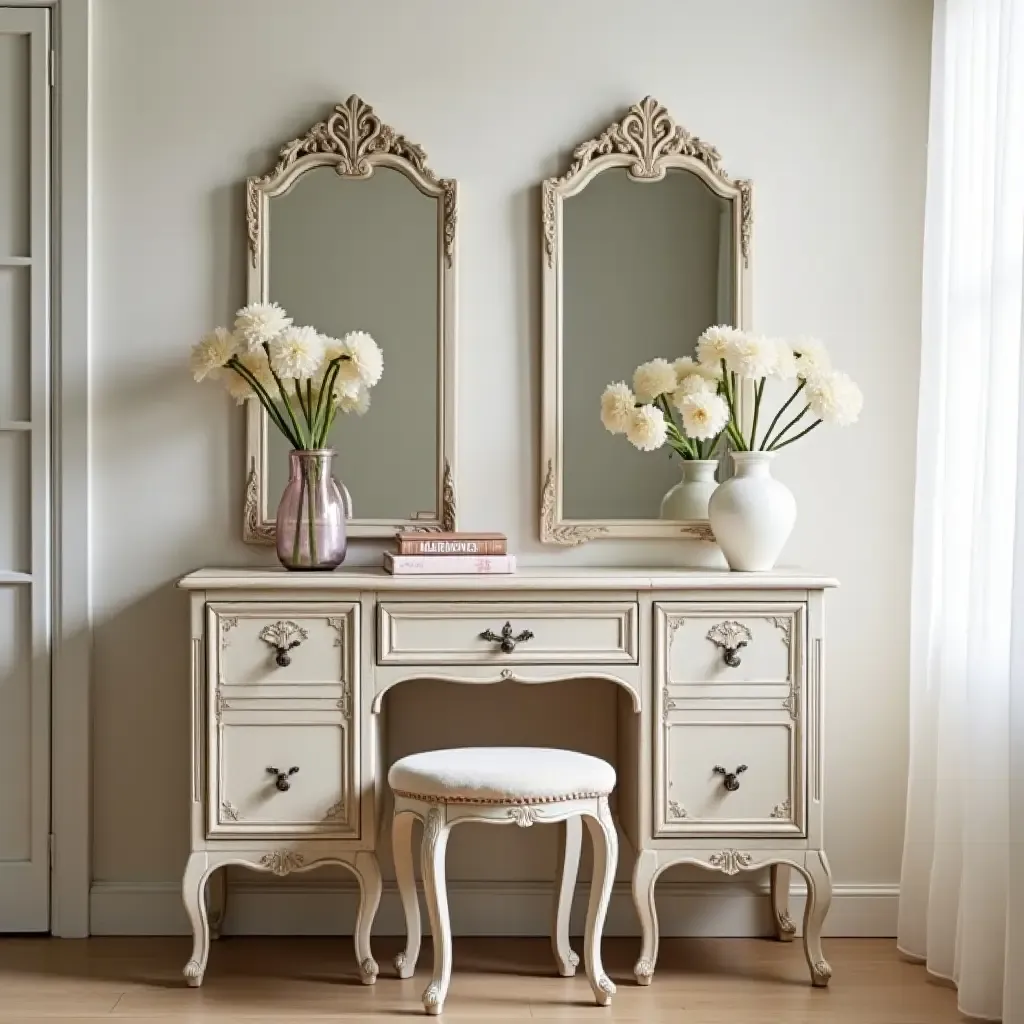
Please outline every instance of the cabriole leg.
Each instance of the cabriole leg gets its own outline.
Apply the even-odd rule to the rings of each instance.
[[[436,1015],[441,1013],[450,983],[452,964],[452,945],[445,876],[445,855],[449,832],[444,810],[435,805],[429,810],[424,827],[421,853],[422,859],[421,870],[426,901],[433,939],[434,962],[432,979],[423,995],[423,1004],[427,1014]]]
[[[785,942],[792,942],[796,933],[796,927],[792,920],[789,909],[790,885],[792,870],[789,865],[777,864],[771,866],[770,873],[771,903],[774,929],[777,940]]]
[[[659,932],[655,898],[655,886],[658,864],[657,854],[650,850],[644,850],[637,856],[632,879],[632,892],[634,904],[641,926],[642,937],[641,954],[633,969],[637,984],[646,986],[651,984],[657,960],[659,941]]]
[[[559,973],[563,977],[574,977],[580,958],[570,947],[569,931],[570,917],[577,876],[582,844],[583,821],[579,815],[573,815],[563,823],[563,842],[560,846],[551,941]]]
[[[585,934],[585,951],[587,975],[598,1005],[609,1006],[616,988],[604,971],[601,958],[601,942],[604,924],[610,899],[618,857],[618,842],[616,828],[605,796],[599,799],[597,815],[586,815],[586,823],[591,835],[593,848],[593,871]]]
[[[227,888],[227,868],[212,870],[207,883],[208,915],[211,939],[218,940],[222,933],[226,912],[228,895]]]
[[[361,980],[364,985],[375,985],[378,973],[378,966],[372,955],[371,948],[371,934],[373,923],[381,897],[382,881],[379,866],[375,855],[367,851],[361,851],[356,855],[354,868],[360,884],[360,902],[354,937],[355,953],[361,976]]]
[[[396,956],[394,964],[400,978],[410,978],[414,975],[421,944],[421,920],[415,880],[412,847],[412,834],[415,816],[409,812],[396,814],[392,822],[392,844],[397,883],[406,921],[407,937],[405,949]]]
[[[807,901],[804,914],[803,939],[806,958],[811,972],[812,984],[817,987],[827,986],[832,976],[832,969],[822,953],[821,934],[825,918],[830,906],[832,894],[832,879],[827,859],[823,851],[808,851],[806,855],[806,867],[804,872],[808,886]]]
[[[193,936],[193,948],[191,957],[183,969],[183,974],[190,987],[199,987],[202,983],[208,960],[210,945],[210,931],[205,900],[205,887],[209,871],[207,854],[203,852],[195,852],[190,855],[183,877],[182,894],[184,906],[192,928]]]

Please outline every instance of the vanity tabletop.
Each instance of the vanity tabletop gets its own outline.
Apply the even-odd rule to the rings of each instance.
[[[683,569],[648,567],[622,567],[529,565],[520,567],[512,574],[446,575],[391,575],[379,567],[365,566],[342,567],[332,572],[291,572],[279,567],[251,568],[202,568],[182,578],[177,585],[185,590],[264,590],[315,591],[350,590],[401,591],[618,590],[652,591],[666,589],[728,590],[733,589],[818,589],[838,587],[838,580],[796,568],[778,568],[768,572],[745,573],[711,569]]]

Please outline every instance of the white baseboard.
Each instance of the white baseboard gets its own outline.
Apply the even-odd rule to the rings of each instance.
[[[357,907],[358,891],[337,886],[240,884],[231,886],[225,933],[240,935],[351,935]],[[656,888],[661,935],[666,936],[737,937],[768,935],[771,930],[766,890],[720,883],[664,882]],[[448,893],[453,933],[465,936],[546,936],[551,914],[552,886],[533,882],[451,882]],[[182,935],[190,933],[178,886],[95,883],[90,893],[91,935]],[[856,937],[895,937],[899,886],[869,886],[836,885],[824,935]],[[628,884],[618,883],[613,893],[605,933],[611,936],[632,936],[640,934]],[[373,934],[402,935],[405,930],[399,898],[393,884],[385,887]],[[587,892],[579,886],[573,903],[572,934],[582,934]],[[805,896],[794,886],[791,906],[793,920],[800,923]],[[423,913],[424,930],[429,926]]]

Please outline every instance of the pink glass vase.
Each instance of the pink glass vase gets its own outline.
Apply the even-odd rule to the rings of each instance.
[[[331,571],[343,562],[347,548],[346,518],[351,516],[351,507],[346,491],[335,482],[331,472],[334,450],[294,450],[289,453],[290,473],[288,482],[278,507],[276,521],[276,547],[279,560],[286,569],[296,571]]]

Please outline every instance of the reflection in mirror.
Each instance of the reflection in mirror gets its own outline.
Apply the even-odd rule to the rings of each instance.
[[[422,148],[382,121],[368,104],[354,95],[279,149],[276,164],[264,174],[246,179],[246,222],[249,253],[248,302],[277,302],[299,323],[335,339],[355,330],[369,332],[384,353],[385,373],[371,393],[372,411],[362,418],[353,411],[335,418],[328,440],[336,452],[332,469],[351,497],[353,514],[346,527],[351,538],[389,538],[399,529],[452,530],[456,529],[455,449],[457,182],[433,173]],[[244,538],[255,543],[275,542],[275,516],[289,471],[286,444],[255,400],[248,401]]]
[[[606,387],[617,380],[632,386],[637,367],[656,359],[672,361],[694,354],[698,337],[713,324],[749,327],[752,196],[750,181],[728,177],[717,149],[679,125],[664,107],[648,95],[596,137],[575,145],[567,172],[543,182],[541,193],[543,315],[540,537],[545,542],[574,546],[597,538],[713,538],[706,518],[706,500],[713,483],[716,432],[706,433],[707,449],[694,448],[683,438],[677,446],[691,456],[684,481],[683,461],[667,447],[639,452],[619,433],[622,418],[601,413]]]
[[[643,453],[601,428],[595,401],[610,380],[630,381],[637,365],[660,356],[672,360],[694,353],[695,340],[708,325],[731,322],[734,305],[733,269],[735,265],[733,215],[730,201],[715,193],[704,180],[685,168],[670,168],[661,180],[636,182],[624,166],[603,171],[563,205],[562,350],[564,388],[562,421],[564,466],[562,508],[565,519],[658,519],[662,498],[680,480],[681,462],[667,447],[654,454]]]
[[[350,493],[356,519],[437,519],[438,391],[436,384],[439,372],[438,293],[439,259],[437,202],[396,169],[378,166],[366,180],[341,177],[329,165],[309,169],[285,192],[269,200],[266,224],[269,299],[282,305],[298,323],[314,325],[322,333],[339,338],[351,329],[368,331],[384,351],[386,372],[372,394],[373,414],[338,416],[332,429],[329,446],[336,450],[335,473]],[[288,445],[279,432],[267,433],[269,489],[271,496],[282,493],[288,477]]]

